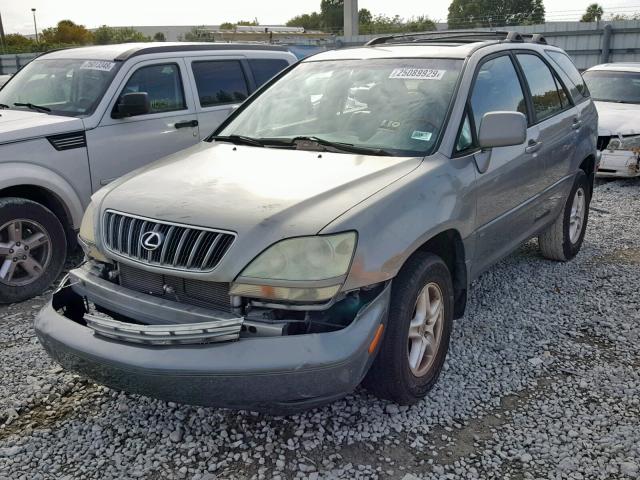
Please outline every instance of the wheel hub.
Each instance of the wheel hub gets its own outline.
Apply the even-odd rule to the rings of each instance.
[[[34,220],[18,219],[6,223],[0,227],[0,283],[12,286],[24,286],[30,284],[42,276],[51,258],[51,240],[46,230]]]

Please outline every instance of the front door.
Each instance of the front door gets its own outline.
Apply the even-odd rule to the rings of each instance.
[[[478,151],[475,155],[479,170],[475,186],[477,202],[476,223],[476,250],[473,276],[477,275],[496,261],[511,251],[524,240],[531,230],[537,207],[536,196],[542,188],[545,168],[544,159],[540,157],[536,148],[531,148],[537,139],[537,127],[529,127],[525,144],[496,148],[486,151]],[[472,92],[469,100],[466,123],[470,124],[476,142],[483,115],[496,111],[517,111],[529,116],[524,90],[510,54],[501,54],[484,61],[478,69]]]
[[[133,66],[123,81],[118,94],[114,98],[97,128],[87,131],[87,137],[93,192],[128,172],[199,142],[198,120],[188,77],[185,71],[185,62],[180,58],[175,58],[140,62]],[[120,96],[132,92],[148,92],[151,108],[150,113],[124,118],[113,118],[112,114]]]

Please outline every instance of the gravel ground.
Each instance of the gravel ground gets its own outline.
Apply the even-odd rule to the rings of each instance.
[[[466,317],[455,324],[451,350],[441,380],[425,401],[409,409],[381,401],[362,391],[325,407],[287,418],[178,405],[109,390],[62,371],[49,359],[36,341],[31,322],[44,297],[0,309],[0,479],[238,479],[333,478],[356,479],[538,479],[615,479],[640,478],[640,180],[602,182],[595,192],[590,224],[582,252],[572,263],[562,264],[541,260],[534,240],[481,277],[473,288]]]

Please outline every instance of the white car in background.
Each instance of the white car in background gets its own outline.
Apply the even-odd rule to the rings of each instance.
[[[640,63],[613,63],[595,66],[587,70],[583,76],[592,96],[599,114],[598,147],[602,154],[598,175],[605,177],[640,177]]]

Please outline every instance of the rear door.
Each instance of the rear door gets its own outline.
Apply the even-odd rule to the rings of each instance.
[[[245,100],[253,89],[253,85],[250,81],[249,68],[245,56],[203,56],[187,58],[189,76],[195,89],[195,100],[198,119],[200,126],[200,138],[207,138],[233,110],[238,105]]]
[[[197,117],[190,82],[185,72],[185,63],[180,57],[167,59],[143,61],[133,66],[123,81],[116,96],[112,100],[98,127],[86,132],[90,163],[93,191],[128,172],[163,157],[195,144],[199,141],[199,133]],[[148,92],[152,110],[146,114],[124,118],[113,118],[112,114],[121,95],[131,92]]]
[[[569,175],[576,148],[576,130],[580,128],[580,119],[567,91],[558,77],[542,57],[531,51],[517,53],[516,58],[522,70],[530,96],[536,136],[533,140],[538,144],[538,154],[545,164],[544,179],[540,193],[543,206],[543,224],[554,218],[565,197],[562,179]]]

